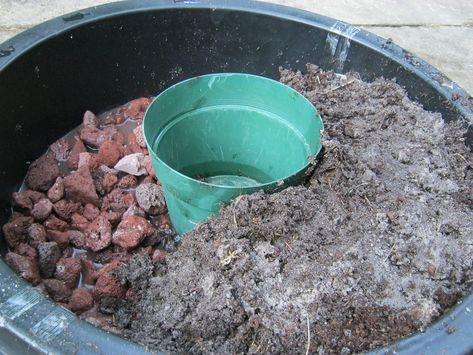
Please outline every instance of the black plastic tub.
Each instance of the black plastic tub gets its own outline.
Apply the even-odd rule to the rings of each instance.
[[[356,27],[316,14],[281,6],[242,0],[188,0],[166,0],[154,1],[137,0],[92,8],[51,20],[23,33],[0,45],[0,187],[0,226],[6,222],[10,214],[9,195],[18,188],[28,168],[28,163],[41,155],[51,143],[79,124],[77,120],[86,109],[100,112],[139,96],[153,95],[181,80],[198,75],[219,72],[240,72],[256,74],[277,79],[279,66],[303,70],[308,62],[339,72],[358,71],[366,81],[379,77],[394,78],[409,91],[410,98],[419,101],[428,110],[440,112],[446,120],[464,119],[473,124],[472,111],[460,104],[459,98],[468,96],[466,92],[428,64],[388,41]],[[126,354],[147,352],[144,348],[86,324],[68,311],[53,304],[24,282],[0,260],[0,351],[6,353],[103,353]],[[398,342],[378,352],[459,354],[473,351],[473,298],[471,294],[446,315],[425,331]],[[473,145],[473,128],[469,128],[467,144]],[[2,237],[1,252],[7,250]]]

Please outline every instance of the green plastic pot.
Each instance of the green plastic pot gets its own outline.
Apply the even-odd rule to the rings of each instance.
[[[144,120],[144,135],[155,171],[162,185],[171,220],[177,233],[182,234],[192,229],[197,224],[218,211],[222,202],[227,203],[239,195],[248,194],[263,189],[267,192],[274,192],[300,182],[311,161],[321,150],[320,133],[323,128],[323,123],[315,107],[303,96],[289,87],[271,79],[245,74],[226,73],[200,76],[179,83],[169,88],[156,97],[147,110]]]

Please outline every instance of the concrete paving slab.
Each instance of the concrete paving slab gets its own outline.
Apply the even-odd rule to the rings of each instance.
[[[296,7],[315,12],[347,22],[358,25],[369,24],[382,24],[395,25],[416,24],[473,25],[473,1],[468,0],[374,0],[267,0],[262,1],[277,3],[284,5]]]
[[[0,45],[1,47],[1,43],[12,37],[22,31],[17,28],[9,29],[6,28],[2,29],[0,27]]]
[[[400,27],[396,28],[382,27],[371,27],[366,30],[368,30],[384,38],[392,38],[394,43],[409,50],[439,69],[451,79],[455,81],[472,95],[473,93],[473,27]]]
[[[111,2],[110,0],[0,0],[0,30],[2,26],[14,28],[28,28],[52,18],[81,9]]]

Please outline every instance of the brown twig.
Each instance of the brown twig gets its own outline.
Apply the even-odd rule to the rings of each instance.
[[[331,88],[331,89],[321,93],[323,95],[325,95],[332,92],[345,87],[355,82],[355,80],[352,80],[348,82],[341,85],[337,86],[333,88]]]
[[[370,201],[365,194],[364,197],[365,201],[369,204],[368,205],[373,212],[374,210],[374,209],[371,202]]]

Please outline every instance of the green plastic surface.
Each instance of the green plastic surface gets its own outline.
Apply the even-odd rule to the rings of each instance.
[[[201,76],[178,83],[157,96],[147,110],[144,120],[144,135],[155,171],[162,185],[171,220],[177,233],[183,234],[211,215],[217,213],[222,202],[228,202],[240,195],[247,194],[263,189],[268,192],[274,192],[299,182],[310,164],[309,157],[315,157],[321,150],[320,133],[323,128],[323,123],[314,106],[298,92],[274,80],[247,74],[224,73]]]

